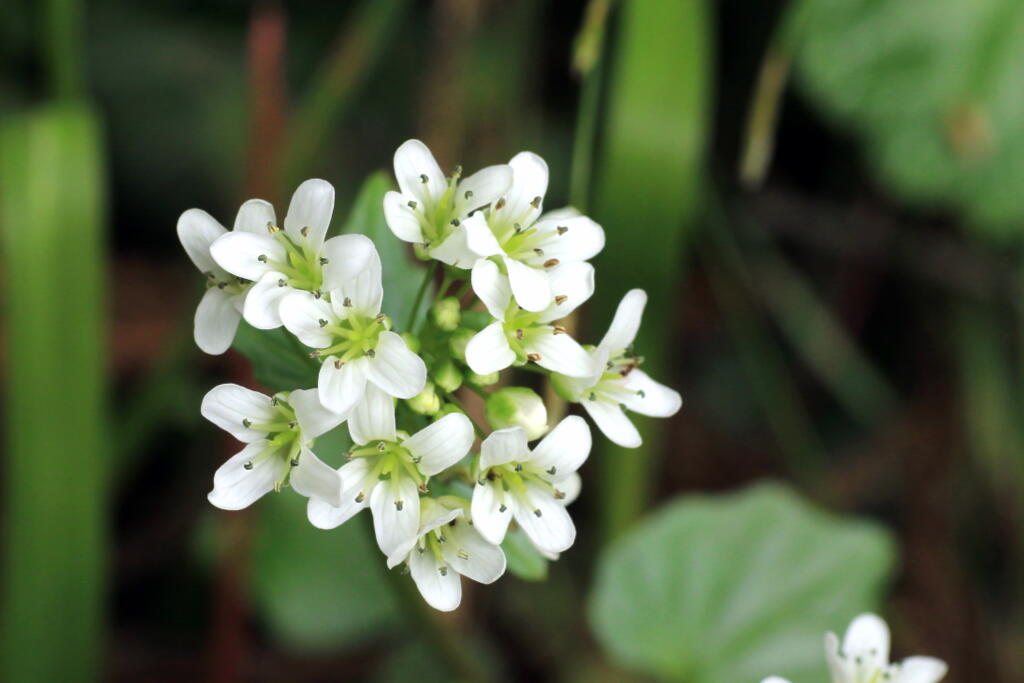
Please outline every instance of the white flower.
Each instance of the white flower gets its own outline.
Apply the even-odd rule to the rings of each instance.
[[[421,141],[413,139],[401,144],[394,156],[394,171],[401,192],[388,191],[383,202],[385,218],[392,232],[401,240],[424,246],[431,257],[453,266],[469,269],[479,257],[468,248],[462,222],[474,211],[497,201],[509,188],[512,182],[512,169],[505,165],[490,166],[460,181],[461,170],[457,170],[451,178],[446,178],[429,149]]]
[[[639,433],[622,408],[653,417],[668,417],[675,414],[683,403],[678,392],[653,380],[638,367],[642,359],[634,354],[632,345],[639,328],[647,297],[643,290],[633,289],[625,295],[619,305],[611,325],[597,348],[590,351],[593,362],[599,369],[589,377],[582,378],[569,376],[563,372],[553,377],[556,387],[566,400],[580,402],[602,432],[613,442],[627,448],[638,447],[642,441]]]
[[[407,347],[401,336],[389,330],[389,322],[380,312],[382,298],[381,269],[379,257],[372,245],[367,264],[357,276],[349,279],[325,296],[318,297],[310,292],[291,292],[280,301],[280,315],[284,326],[304,344],[315,349],[314,356],[323,359],[318,381],[320,400],[331,410],[345,414],[361,399],[368,383],[377,386],[392,396],[408,400],[422,391],[426,381],[426,368],[422,359]]]
[[[340,504],[340,478],[335,470],[321,461],[311,449],[314,439],[342,422],[343,417],[329,411],[320,404],[315,390],[298,390],[270,397],[235,384],[222,384],[212,389],[203,399],[201,410],[203,416],[248,445],[222,465],[214,474],[214,487],[207,497],[214,506],[228,510],[237,510],[247,507],[268,492],[290,484],[298,493],[333,507]]]
[[[207,289],[196,311],[194,323],[194,336],[198,347],[207,354],[216,355],[224,353],[231,345],[241,318],[244,302],[251,283],[247,279],[232,276],[216,263],[210,253],[211,244],[229,231],[205,211],[198,209],[190,209],[182,213],[177,224],[178,237],[192,262],[206,277]],[[250,200],[243,204],[237,213],[233,232],[257,234],[265,230],[267,218],[273,219],[273,208],[263,200]]]
[[[261,211],[251,224],[260,228],[225,234],[211,245],[210,252],[217,264],[227,272],[255,283],[246,298],[243,311],[245,321],[259,329],[273,329],[280,326],[279,301],[292,290],[303,290],[319,294],[336,288],[362,270],[370,258],[374,243],[363,235],[342,235],[325,240],[334,205],[334,189],[327,181],[312,179],[302,183],[294,193],[282,229],[276,225],[273,208],[265,202],[260,202]]]
[[[425,490],[428,479],[456,463],[468,453],[474,438],[473,428],[467,416],[457,413],[446,415],[410,437],[396,431],[393,401],[390,396],[371,385],[350,416],[348,424],[353,441],[360,446],[350,453],[351,460],[338,470],[341,477],[341,504],[335,507],[311,498],[307,511],[310,522],[320,528],[329,529],[338,526],[366,507],[371,508],[377,542],[382,552],[389,556],[416,537],[420,526],[419,492]]]
[[[477,480],[472,499],[471,515],[475,528],[488,541],[497,545],[503,541],[510,521],[514,519],[537,548],[544,553],[559,553],[569,548],[575,540],[575,527],[565,507],[566,502],[575,498],[579,491],[580,481],[576,472],[589,455],[591,444],[590,432],[583,418],[570,416],[563,419],[531,452],[524,429],[517,427],[492,432],[482,443]]]
[[[421,498],[420,522],[417,536],[404,544],[388,557],[388,567],[392,568],[405,561],[421,594],[428,604],[441,611],[451,611],[459,606],[461,599],[461,575],[483,584],[493,583],[505,572],[506,558],[501,548],[486,541],[464,517],[464,501],[454,498],[444,497],[440,499]]]
[[[518,304],[528,311],[537,312],[549,307],[554,292],[549,281],[549,271],[560,264],[587,261],[601,251],[605,242],[604,232],[598,224],[572,209],[564,209],[541,216],[541,207],[548,183],[548,168],[543,159],[532,152],[521,152],[508,163],[513,171],[512,184],[507,194],[484,211],[476,212],[463,223],[469,248],[481,257],[498,259],[510,278],[511,289]]]
[[[889,664],[890,633],[885,621],[873,614],[863,614],[853,620],[845,633],[841,650],[838,637],[832,632],[825,635],[825,652],[833,683],[937,683],[946,675],[947,667],[943,661],[930,657],[914,656],[897,663]]]
[[[471,279],[473,288],[495,321],[476,334],[466,346],[466,362],[475,373],[484,375],[501,370],[515,363],[520,365],[532,361],[551,371],[574,377],[589,377],[598,369],[595,361],[564,329],[550,323],[567,315],[591,296],[594,290],[593,268],[590,264],[579,262],[559,266],[550,272],[550,282],[554,296],[546,309],[536,312],[522,310],[513,299],[508,279],[493,261],[481,260],[473,268]]]

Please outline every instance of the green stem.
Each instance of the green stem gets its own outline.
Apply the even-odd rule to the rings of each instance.
[[[426,604],[418,592],[413,581],[399,570],[388,570],[383,562],[378,562],[400,608],[401,613],[408,617],[431,651],[437,654],[458,681],[486,681],[492,679],[472,654],[472,650],[452,625]],[[370,539],[371,545],[376,547],[376,540],[371,515],[363,515],[363,526]]]
[[[436,271],[437,263],[435,260],[427,270],[421,285],[416,295],[406,324],[403,330],[412,332],[423,300]]]

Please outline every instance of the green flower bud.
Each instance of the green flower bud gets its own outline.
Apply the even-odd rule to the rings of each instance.
[[[451,360],[446,360],[432,375],[437,386],[447,393],[451,393],[457,390],[461,385],[463,381],[463,375]]]
[[[495,372],[484,375],[480,375],[471,371],[466,375],[466,381],[478,387],[484,387],[494,384],[500,379],[500,372]]]
[[[528,440],[532,441],[544,435],[548,430],[546,407],[542,399],[533,390],[523,387],[505,387],[491,394],[486,400],[486,418],[492,429],[501,429],[518,426],[524,428]]]
[[[423,415],[432,415],[438,412],[441,408],[441,401],[437,394],[433,383],[427,382],[423,391],[416,396],[406,401],[406,403],[413,412]]]
[[[455,331],[452,335],[449,341],[449,347],[452,354],[455,358],[465,361],[465,350],[467,345],[476,333],[473,330],[462,328]]]
[[[455,330],[459,324],[461,316],[461,305],[458,299],[454,297],[448,297],[434,302],[430,310],[431,321],[441,330],[450,332]]]
[[[403,332],[401,336],[410,350],[418,354],[421,349],[421,342],[417,336],[409,332]]]
[[[463,410],[456,405],[452,403],[445,403],[440,410],[434,417],[435,420],[445,416],[452,413],[465,414]]]
[[[414,246],[414,252],[416,257],[420,260],[427,261],[431,259],[431,257],[426,247],[419,243],[415,243]]]

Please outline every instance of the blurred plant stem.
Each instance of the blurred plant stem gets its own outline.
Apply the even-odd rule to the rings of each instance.
[[[495,679],[481,663],[482,659],[475,657],[466,640],[455,629],[448,619],[428,605],[419,593],[412,578],[399,569],[388,569],[385,562],[376,563],[385,575],[399,606],[400,613],[414,625],[415,630],[432,652],[437,654],[452,675],[452,681],[481,682]],[[362,514],[360,520],[367,535],[371,549],[377,545],[372,515]]]
[[[297,101],[287,126],[287,146],[284,152],[283,185],[290,188],[311,170],[319,152],[343,118],[361,84],[367,77],[390,41],[390,35],[396,23],[409,4],[409,0],[364,0],[353,12],[350,21],[338,38],[332,52],[314,77],[304,96]]]
[[[42,33],[45,44],[43,52],[48,74],[50,92],[54,100],[66,102],[76,99],[85,95],[84,74],[82,66],[82,7],[79,0],[47,0],[41,4],[45,19],[45,29]]]
[[[620,288],[599,288],[593,308],[608,322],[627,286],[641,273],[650,299],[636,346],[645,356],[645,367],[656,377],[665,375],[671,365],[670,339],[678,316],[677,288],[685,255],[685,235],[697,204],[702,180],[710,95],[711,49],[710,5],[702,0],[683,0],[679,2],[624,2],[616,15],[618,34],[614,52],[608,54],[607,112],[592,214],[605,227],[607,244],[595,263],[605,283],[617,283]],[[650,475],[662,443],[662,425],[634,416],[646,443],[634,450],[602,445],[599,450],[602,524],[606,538],[618,535],[640,515],[650,498]]]
[[[747,120],[745,144],[740,161],[739,176],[741,183],[751,189],[760,187],[767,173],[772,158],[779,111],[789,75],[791,63],[791,56],[774,43],[767,50],[761,64]]]

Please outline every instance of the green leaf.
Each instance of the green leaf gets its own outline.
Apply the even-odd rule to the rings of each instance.
[[[780,485],[760,485],[732,495],[685,497],[667,505],[615,542],[600,556],[595,585],[589,599],[589,620],[598,638],[614,660],[624,666],[667,680],[705,683],[758,680],[772,674],[788,677],[795,683],[809,683],[827,679],[822,643],[826,630],[841,631],[854,615],[874,608],[893,565],[893,545],[887,533],[872,523],[842,520],[815,509]]]
[[[425,269],[422,263],[413,259],[406,244],[396,238],[387,225],[382,208],[384,195],[393,188],[389,177],[384,171],[378,171],[369,177],[362,186],[341,232],[364,234],[374,242],[382,260],[384,291],[383,312],[388,315],[396,326],[402,326],[409,318],[416,294],[425,276]],[[397,327],[398,332],[408,331]]]
[[[0,129],[0,242],[4,259],[5,362],[3,514],[4,532],[0,626],[0,681],[94,680],[99,678],[102,657],[103,571],[106,561],[106,489],[112,455],[107,416],[104,267],[104,172],[102,137],[92,111],[79,105],[45,109],[6,119]]]
[[[548,574],[548,560],[542,556],[530,542],[520,528],[508,533],[504,541],[501,545],[506,555],[508,571],[519,578],[528,581],[542,581],[546,579]]]
[[[1020,114],[1024,101],[1024,60],[1024,3],[1002,0],[931,0],[924,12],[919,0],[802,0],[794,4],[788,22],[788,40],[795,57],[798,81],[810,96],[837,121],[863,136],[871,161],[891,187],[914,202],[959,209],[984,234],[1001,237],[1016,236],[1024,225],[1024,203],[1018,199],[1024,184],[1024,118]]]
[[[386,560],[363,531],[363,519],[353,518],[336,529],[327,531],[314,528],[306,519],[306,499],[287,489],[281,493],[265,496],[258,505],[252,584],[252,594],[276,639],[288,647],[298,650],[320,650],[358,643],[397,623],[394,599],[380,566]],[[340,464],[349,444],[346,424],[317,439],[314,450],[323,459],[334,466]]]
[[[305,347],[283,327],[272,330],[257,330],[242,320],[232,347],[247,358],[251,364],[258,382],[272,391],[289,391],[301,388],[311,388],[317,386],[319,363],[309,357],[310,350]]]

